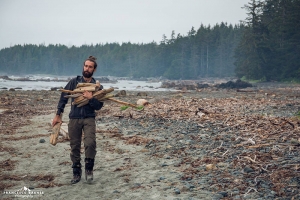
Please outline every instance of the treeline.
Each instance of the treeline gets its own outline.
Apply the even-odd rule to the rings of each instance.
[[[236,76],[240,78],[255,79],[269,81],[277,81],[299,79],[300,71],[300,0],[252,0],[245,6],[248,16],[244,21],[237,25],[222,23],[211,26],[201,25],[196,31],[193,26],[186,35],[176,34],[173,30],[168,38],[165,34],[159,43],[154,42],[146,44],[114,43],[83,45],[79,47],[60,45],[37,45],[27,44],[14,46],[0,50],[0,72],[11,74],[28,74],[37,73],[41,74],[74,75],[81,73],[82,62],[90,55],[97,57],[99,66],[96,75],[107,76],[106,75],[138,78],[143,77],[164,77],[170,79],[196,79],[202,77],[221,77]]]
[[[245,77],[249,79],[268,81],[299,80],[300,78],[300,0],[270,0],[262,1],[252,0],[245,8],[247,11],[248,17],[245,21],[245,31],[239,45],[236,50],[235,57],[236,73],[238,77]]]
[[[65,45],[34,45],[30,44],[18,45],[0,50],[0,72],[5,72],[11,74],[30,74],[35,73],[65,75],[77,74],[81,73],[82,62],[90,55],[97,57],[99,68],[96,75],[106,76],[106,75],[138,78],[143,77],[163,77],[171,79],[194,79],[199,77],[230,76],[234,76],[234,51],[242,35],[243,25],[227,25],[225,22],[212,27],[201,25],[197,31],[192,27],[190,31],[184,36],[173,31],[169,38],[164,35],[159,44],[155,42],[145,44],[121,43],[112,43],[66,47]]]

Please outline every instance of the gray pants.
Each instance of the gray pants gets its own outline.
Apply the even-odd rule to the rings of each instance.
[[[94,159],[96,154],[96,135],[95,137],[96,128],[95,119],[93,118],[86,118],[84,119],[71,119],[69,120],[68,129],[70,140],[71,152],[70,156],[73,163],[80,162],[81,158],[80,155],[80,151],[82,138],[82,134],[84,133],[84,137],[83,139],[85,151],[85,158],[89,158]]]

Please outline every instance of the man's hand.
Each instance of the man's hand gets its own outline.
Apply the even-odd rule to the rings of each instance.
[[[56,126],[54,125],[58,123],[62,123],[62,121],[60,115],[56,115],[53,120],[52,122],[52,126]]]
[[[87,98],[88,99],[92,99],[93,97],[92,92],[86,91],[83,92],[83,97]]]

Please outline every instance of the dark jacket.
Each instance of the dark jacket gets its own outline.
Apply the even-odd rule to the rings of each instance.
[[[100,110],[103,106],[103,102],[99,102],[97,99],[93,98],[91,99],[90,99],[88,104],[81,107],[77,107],[77,105],[71,105],[71,110],[69,114],[69,118],[72,119],[92,118],[95,118],[96,114],[95,115],[95,110]],[[77,84],[80,83],[85,83],[85,79],[81,76],[77,76],[77,77],[71,79],[65,87],[64,89],[68,90],[72,90],[76,89]],[[62,91],[61,95],[57,108],[57,113],[55,114],[59,115],[64,112],[65,105],[68,103],[68,98],[63,97],[68,94],[63,92]],[[93,78],[92,77],[91,83],[96,83],[95,79]],[[73,97],[71,102],[75,101]],[[103,88],[101,85],[101,89]]]

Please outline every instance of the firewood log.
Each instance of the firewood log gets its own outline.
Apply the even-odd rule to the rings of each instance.
[[[93,83],[78,83],[76,87],[77,88],[84,87],[88,87],[96,85]]]
[[[76,89],[72,90],[70,90],[60,89],[61,92],[67,93],[71,94],[82,93],[85,91],[87,91],[92,92],[97,91],[99,90],[101,85],[99,81],[96,81],[95,85],[94,83],[78,83],[76,87]]]
[[[95,87],[96,89],[96,91],[98,91],[101,85],[99,81],[97,80],[95,84],[93,83],[78,83],[76,87],[76,88],[85,87]]]
[[[59,135],[62,122],[55,124],[52,129],[52,133],[50,135],[50,144],[54,145],[54,147],[57,143],[58,137]],[[62,120],[62,113],[60,116]]]
[[[120,104],[121,104],[136,108],[137,108],[137,105],[132,104],[127,102],[122,101],[112,98],[110,98],[106,99]]]
[[[146,99],[138,99],[137,104],[138,105],[144,106],[150,104]]]
[[[96,91],[96,86],[87,86],[85,87],[80,87],[73,90],[73,92],[82,92],[87,91],[91,92]]]

